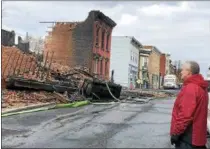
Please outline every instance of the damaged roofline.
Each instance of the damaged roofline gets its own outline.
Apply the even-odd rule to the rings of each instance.
[[[111,18],[107,16],[102,12],[99,10],[93,10],[89,12],[89,16],[91,13],[94,13],[95,19],[98,18],[103,20],[104,21],[113,28],[114,27],[117,25],[116,22],[114,22]]]

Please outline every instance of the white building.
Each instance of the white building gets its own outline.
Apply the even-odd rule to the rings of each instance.
[[[113,36],[112,39],[111,49],[110,66],[110,73],[113,69],[114,71],[114,82],[121,85],[125,87],[134,87],[135,89],[137,78],[138,78],[139,56],[139,51],[142,46],[134,37],[122,36]]]

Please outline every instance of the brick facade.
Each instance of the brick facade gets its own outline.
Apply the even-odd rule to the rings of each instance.
[[[160,58],[160,74],[161,76],[165,76],[166,68],[165,70],[166,66],[166,55],[164,54],[162,54]]]
[[[156,47],[152,46],[144,46],[144,49],[147,49],[152,51],[150,55],[149,56],[149,61],[148,68],[149,76],[150,88],[154,88],[155,89],[159,88],[160,84],[160,61],[161,53]]]
[[[160,59],[160,86],[163,86],[164,81],[164,77],[166,74],[166,54],[161,54]]]
[[[73,67],[76,66],[80,66],[87,67],[92,74],[96,74],[105,79],[109,78],[110,54],[111,38],[112,30],[116,25],[116,23],[99,11],[91,11],[85,21],[72,23],[73,22],[61,23],[56,23],[53,29],[51,33],[50,31],[46,38],[44,50],[44,55],[46,55],[47,51],[51,53],[54,52],[53,61],[61,64],[66,65]]]

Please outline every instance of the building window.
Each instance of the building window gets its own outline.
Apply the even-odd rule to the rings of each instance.
[[[98,67],[98,60],[96,58],[94,65],[94,71],[97,75]]]
[[[105,76],[109,75],[108,74],[108,61],[106,61],[105,64]]]
[[[103,30],[102,33],[102,49],[104,49],[104,40],[105,34],[105,30]]]
[[[99,34],[100,28],[98,27],[96,31],[96,46],[99,46]]]
[[[106,50],[109,51],[109,41],[110,35],[108,33],[106,43]]]
[[[144,67],[145,61],[145,57],[142,57],[142,65],[140,66]]]
[[[133,58],[132,57],[132,50],[131,53],[131,58],[130,56],[131,60],[130,58],[131,62]]]
[[[100,63],[100,74],[103,75],[103,60],[101,60]]]

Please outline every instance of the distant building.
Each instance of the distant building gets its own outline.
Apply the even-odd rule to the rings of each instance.
[[[9,31],[2,29],[1,28],[2,33],[0,34],[2,34],[1,41],[1,45],[6,46],[15,46],[21,50],[21,51],[26,52],[28,53],[29,51],[29,42],[22,40],[23,39],[19,36],[17,36],[18,40],[18,41],[16,45],[15,40],[16,36],[15,31]]]
[[[157,89],[160,87],[160,58],[162,53],[154,46],[145,46],[142,48],[147,49],[152,51],[150,55],[149,56],[149,63],[148,68],[149,74],[150,88]]]
[[[15,44],[15,32],[13,31],[9,31],[2,29],[1,30],[1,45],[6,46],[14,46]]]
[[[170,59],[169,71],[170,69],[170,74],[176,74],[176,66],[173,65],[171,60]]]
[[[149,86],[149,73],[148,69],[149,59],[149,55],[151,54],[152,50],[148,49],[141,48],[139,52],[139,71],[138,80],[137,84],[140,84],[140,86],[138,87],[143,88],[148,88]]]
[[[22,51],[26,53],[29,53],[29,42],[28,41],[24,41],[19,35],[18,37],[18,44],[16,46]]]
[[[165,57],[166,59],[165,63],[166,61],[165,68],[165,73],[166,75],[170,74],[170,54],[166,54]]]
[[[115,83],[121,84],[122,86],[130,88],[135,88],[137,84],[138,74],[139,62],[139,51],[142,47],[142,44],[137,40],[133,37],[123,36],[114,36],[112,37],[111,54],[111,61],[110,68],[111,72],[113,69],[114,73],[114,79]]]
[[[166,59],[166,54],[161,54],[160,61],[160,85],[162,88],[164,81],[164,77],[166,74],[166,64],[167,66]]]
[[[54,50],[53,62],[55,62],[72,67],[79,66],[87,67],[91,73],[96,75],[100,78],[109,79],[110,53],[111,43],[111,39],[112,31],[116,24],[113,20],[99,11],[91,11],[86,19],[82,22],[57,22],[51,31],[46,38],[44,50],[44,56],[48,52],[52,53]]]

